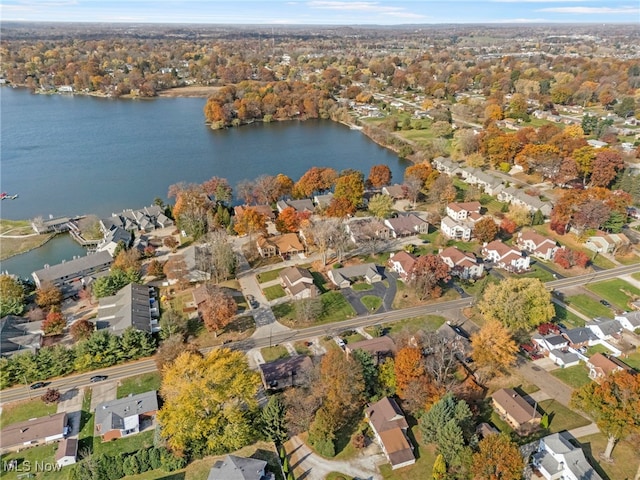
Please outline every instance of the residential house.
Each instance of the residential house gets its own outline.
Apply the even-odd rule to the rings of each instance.
[[[278,255],[284,258],[288,258],[293,255],[304,253],[305,249],[296,233],[287,233],[280,235],[267,237],[261,236],[258,238],[257,243],[258,251],[262,257],[266,258]]]
[[[461,174],[464,181],[471,185],[476,185],[489,195],[497,195],[504,187],[502,180],[494,176],[489,174],[478,168],[461,168]]]
[[[480,278],[484,272],[484,267],[482,263],[479,263],[474,254],[461,251],[461,250],[455,247],[447,247],[439,253],[440,258],[450,267],[452,275],[457,276],[463,279]]]
[[[373,263],[367,263],[329,270],[327,274],[329,278],[334,284],[340,288],[347,288],[351,286],[351,283],[360,278],[369,283],[382,282],[383,276],[378,269],[378,266]]]
[[[586,365],[589,370],[589,378],[599,383],[610,374],[625,370],[633,373],[633,369],[615,357],[611,356],[607,356],[598,352],[590,357],[586,363]]]
[[[280,278],[281,284],[287,294],[295,300],[309,298],[313,298],[317,296],[319,292],[317,287],[315,286],[313,277],[309,270],[299,267],[291,266],[280,271]]]
[[[42,417],[34,418],[9,425],[0,430],[0,452],[4,453],[42,444],[48,443],[60,440],[64,438],[68,431],[67,424],[67,413],[58,413]]]
[[[507,388],[496,391],[492,396],[492,403],[493,407],[503,420],[504,420],[520,435],[526,435],[534,431],[539,427],[541,416],[539,412],[520,395],[513,389]]]
[[[452,160],[449,158],[441,157],[441,156],[433,159],[431,163],[433,167],[437,169],[438,171],[446,174],[450,176],[454,175],[460,171],[460,163]]]
[[[556,252],[559,248],[555,240],[552,239],[539,234],[533,231],[522,231],[517,234],[515,243],[518,247],[536,257],[548,261],[552,260]]]
[[[429,223],[413,213],[409,213],[405,214],[398,214],[398,217],[387,219],[383,222],[390,229],[391,233],[394,238],[403,237],[420,234],[421,233],[428,233]]]
[[[499,240],[495,240],[483,246],[482,253],[486,261],[495,263],[496,267],[513,272],[522,272],[528,270],[530,266],[530,258],[522,252],[511,247]]]
[[[41,346],[42,340],[42,332],[33,330],[25,319],[21,317],[10,315],[0,318],[0,355],[3,357],[8,357],[25,352],[36,353]]]
[[[358,245],[376,238],[385,240],[390,238],[390,231],[388,227],[378,220],[373,218],[356,218],[345,223],[345,229],[351,240],[354,244]]]
[[[386,358],[395,356],[396,350],[396,346],[392,338],[386,335],[382,335],[382,336],[364,340],[350,344],[347,344],[345,348],[346,355],[349,356],[356,350],[362,350],[371,354],[374,360],[379,366]]]
[[[264,388],[268,390],[281,389],[302,384],[305,382],[307,373],[313,368],[313,363],[310,357],[302,355],[292,356],[287,358],[265,363],[259,365],[260,372]]]
[[[403,185],[397,184],[387,186],[383,186],[381,190],[382,194],[388,195],[394,200],[399,200],[407,198],[407,192]]]
[[[563,350],[568,348],[569,344],[569,340],[562,335],[553,333],[545,335],[540,335],[538,332],[531,337],[533,342],[538,345],[541,350],[546,353],[555,350]]]
[[[69,217],[60,217],[56,218],[50,218],[46,220],[43,220],[39,218],[32,221],[31,225],[34,231],[39,234],[44,234],[53,232],[58,233],[64,232],[69,230],[70,228],[69,224],[71,220]]]
[[[159,205],[151,205],[151,206],[136,210],[130,209],[126,209],[119,213],[112,213],[112,217],[100,219],[100,226],[104,234],[108,232],[112,226],[116,226],[128,231],[142,232],[143,231],[147,232],[162,228],[166,228],[174,225],[174,222],[164,214],[164,210]]]
[[[258,213],[264,215],[268,221],[273,221],[276,219],[276,215],[270,205],[248,205],[234,206],[234,217],[242,216],[247,208],[252,209]]]
[[[60,467],[75,464],[77,459],[78,444],[78,440],[74,438],[65,438],[60,442],[56,452],[55,456],[56,464]]]
[[[112,333],[119,335],[126,329],[130,327],[150,333],[156,332],[160,330],[158,322],[159,312],[156,298],[152,297],[148,286],[133,283],[124,287],[114,295],[100,299],[97,313],[96,324],[96,329],[108,329]]]
[[[527,194],[524,190],[513,187],[508,187],[502,189],[497,195],[498,200],[520,206],[528,209],[532,213],[539,209],[544,216],[548,217],[551,213],[553,206],[550,202],[546,202],[540,199],[539,197]]]
[[[594,139],[591,139],[587,140],[587,143],[594,148],[599,149],[608,146],[608,143]]]
[[[391,465],[392,470],[415,464],[415,458],[412,446],[407,435],[408,424],[401,409],[392,398],[384,397],[379,401],[369,406],[366,410],[366,416],[377,441],[380,445]]]
[[[32,273],[35,284],[39,288],[46,283],[50,283],[63,289],[71,286],[76,282],[81,282],[82,278],[99,272],[108,270],[113,262],[112,256],[107,251],[102,251],[51,266],[47,266]]]
[[[556,480],[560,479],[571,480],[603,480],[588,462],[581,448],[571,443],[572,436],[567,432],[562,432],[550,435],[540,439],[537,451],[533,454],[532,461],[533,465],[543,478],[547,480]]]
[[[623,329],[621,324],[618,320],[596,317],[593,322],[586,325],[598,339],[604,340],[619,339]]]
[[[614,253],[621,247],[629,245],[630,243],[629,239],[623,234],[606,234],[600,231],[593,236],[588,237],[584,244],[588,248],[593,251],[599,253]]]
[[[129,396],[119,399],[114,399],[98,404],[95,411],[95,436],[101,436],[103,442],[136,434],[148,427],[152,426],[158,409],[157,391],[153,390],[139,394]]]
[[[474,226],[474,222],[468,221],[457,221],[448,216],[443,216],[440,225],[440,230],[444,236],[450,239],[462,241],[470,241],[473,235]]]
[[[211,258],[212,253],[208,245],[191,245],[181,250],[181,254],[186,270],[182,276],[182,278],[190,283],[205,282],[211,278],[211,270],[214,263]],[[171,280],[175,283],[176,280]]]
[[[417,260],[417,257],[405,251],[398,251],[400,252],[391,253],[390,257],[387,263],[390,269],[391,270],[399,274],[400,279],[405,282],[409,279],[409,276]]]
[[[226,455],[224,459],[216,461],[210,470],[207,480],[266,480],[274,477],[270,474],[266,474],[265,470],[267,465],[267,461],[250,458],[240,457],[233,455]]]
[[[548,358],[557,365],[563,368],[567,368],[573,366],[578,365],[580,361],[580,357],[575,353],[568,350],[554,349],[549,352]]]
[[[566,330],[561,334],[569,341],[569,347],[573,348],[577,350],[583,347],[592,345],[597,338],[595,334],[587,327],[581,327],[572,329]]]
[[[332,192],[329,192],[329,193],[321,195],[315,195],[313,200],[315,204],[318,208],[323,209],[329,206],[329,205],[333,199],[334,196]]]
[[[306,212],[313,213],[315,209],[313,202],[309,199],[301,199],[297,200],[282,200],[278,201],[276,205],[279,213],[285,209],[289,207],[293,208],[298,212]]]
[[[96,245],[96,251],[107,251],[112,256],[114,256],[116,249],[121,245],[127,248],[131,246],[133,239],[132,233],[116,225],[111,225],[108,231],[104,234],[104,238]]]
[[[618,320],[623,328],[629,331],[634,332],[640,329],[640,311],[634,311],[632,312],[628,312],[620,315],[616,315],[614,319]]]
[[[448,204],[446,208],[446,215],[455,220],[464,220],[470,217],[474,213],[479,216],[481,211],[481,206],[480,202],[475,201],[473,202],[453,202]]]

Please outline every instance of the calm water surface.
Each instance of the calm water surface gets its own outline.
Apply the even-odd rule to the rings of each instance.
[[[0,91],[0,191],[19,195],[19,199],[0,201],[0,218],[27,219],[39,216],[71,216],[91,213],[106,216],[126,208],[138,208],[150,204],[155,197],[165,198],[169,185],[182,181],[199,183],[213,176],[226,177],[232,186],[244,179],[252,179],[264,174],[285,174],[296,180],[312,166],[328,166],[336,169],[355,168],[367,174],[371,166],[384,163],[391,168],[394,179],[401,180],[407,164],[357,131],[330,121],[284,122],[252,125],[214,132],[204,124],[203,108],[206,100],[195,98],[165,98],[150,100],[118,100],[66,95],[34,95],[26,90],[3,87]],[[2,262],[1,269],[24,275],[47,263],[54,264],[78,254],[68,240],[56,239],[45,250],[33,252]]]

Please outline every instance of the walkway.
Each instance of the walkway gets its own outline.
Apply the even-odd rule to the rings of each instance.
[[[377,444],[373,443],[360,451],[357,456],[350,460],[340,461],[327,460],[314,453],[299,437],[294,436],[285,445],[289,458],[289,462],[295,472],[295,479],[300,480],[324,480],[329,473],[338,472],[362,480],[379,480],[383,478],[378,469],[378,465],[387,463],[387,459],[381,451]]]

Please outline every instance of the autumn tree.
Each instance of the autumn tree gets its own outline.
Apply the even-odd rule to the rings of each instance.
[[[444,207],[447,204],[455,201],[457,193],[450,176],[446,175],[439,175],[437,179],[432,183],[429,189],[429,201],[435,204],[439,204]]]
[[[447,283],[450,279],[449,266],[437,255],[423,255],[417,259],[409,274],[409,283],[415,290],[421,300],[428,298],[438,298],[442,293],[441,283]]]
[[[211,332],[216,332],[228,325],[237,312],[237,305],[233,297],[220,288],[214,285],[209,284],[206,286],[207,294],[207,298],[199,309],[200,314],[206,328]]]
[[[420,182],[420,188],[425,187],[437,174],[429,163],[425,162],[420,163],[416,164],[410,166],[405,169],[404,178],[406,183],[409,178],[417,178]]]
[[[234,223],[234,230],[240,235],[248,235],[251,240],[256,233],[266,234],[266,216],[255,209],[251,207],[246,207],[240,215],[236,215]]]
[[[10,314],[19,315],[24,311],[24,306],[25,290],[21,283],[10,275],[2,274],[0,277],[0,318]]]
[[[471,336],[471,343],[472,349],[471,356],[479,369],[486,369],[490,375],[492,374],[505,372],[515,361],[518,348],[510,333],[502,323],[496,320],[490,320],[485,323],[479,331]]]
[[[392,178],[392,174],[390,168],[386,165],[375,165],[370,168],[369,176],[367,182],[374,188],[380,188],[390,184]]]
[[[254,416],[257,410],[256,396],[260,382],[258,374],[249,369],[245,355],[241,352],[224,349],[214,349],[205,356],[198,353],[186,352],[177,357],[173,363],[165,365],[162,370],[162,383],[160,392],[164,402],[157,415],[162,434],[167,440],[167,444],[174,452],[190,456],[214,454],[218,455],[236,450],[253,442],[255,438]]]
[[[436,458],[432,470],[432,480],[447,480],[447,468],[446,463],[442,454],[439,454]]]
[[[584,252],[577,250],[573,250],[566,247],[557,249],[553,258],[554,262],[563,268],[568,269],[576,266],[579,268],[585,268],[589,262],[589,257]]]
[[[517,445],[505,434],[497,434],[484,437],[478,444],[478,451],[473,456],[473,460],[471,470],[474,480],[500,479],[501,480],[518,480],[522,479],[524,468],[524,460]]]
[[[362,174],[359,172],[353,172],[346,175],[343,175],[338,178],[335,185],[334,196],[333,200],[346,200],[355,209],[362,204],[364,193],[364,183]]]
[[[333,169],[325,167],[312,167],[295,183],[292,190],[292,194],[298,198],[306,198],[310,197],[315,193],[329,190],[333,187],[338,176],[336,171]]]
[[[118,269],[124,272],[131,271],[136,271],[140,272],[142,263],[141,260],[141,255],[138,249],[134,248],[130,249],[126,249],[122,248],[116,256],[112,265],[112,269]]]
[[[58,309],[54,307],[47,315],[45,319],[42,324],[42,329],[45,335],[58,335],[62,334],[66,325],[66,321],[63,315]]]
[[[47,282],[41,285],[41,287],[36,290],[36,302],[38,306],[44,309],[49,309],[52,307],[58,306],[62,303],[63,297],[62,292],[59,288],[51,283]]]
[[[585,412],[595,419],[599,428],[609,438],[604,454],[605,459],[611,461],[611,454],[617,442],[631,434],[640,431],[640,375],[623,370],[615,373],[604,378],[601,383],[591,382],[574,391],[571,401],[571,406]]]
[[[278,174],[275,178],[275,182],[277,186],[278,198],[284,197],[292,194],[294,184],[293,180],[289,177],[283,174]]]
[[[422,354],[419,348],[415,347],[407,346],[398,350],[394,360],[396,387],[396,392],[399,397],[404,399],[407,388],[412,381],[419,379],[425,375],[425,371]]]
[[[356,210],[356,206],[351,203],[351,201],[346,198],[338,198],[334,197],[329,204],[325,212],[327,216],[341,219],[354,214]]]
[[[280,212],[275,222],[276,229],[281,233],[299,232],[300,226],[302,222],[309,219],[311,215],[309,211],[299,212],[292,207],[287,207]]]
[[[392,198],[388,195],[382,194],[376,194],[368,201],[368,209],[371,213],[371,214],[377,218],[382,219],[388,218],[393,210],[394,203]]]
[[[624,161],[621,154],[617,151],[612,149],[601,149],[595,156],[592,164],[591,183],[593,186],[608,187],[616,177],[619,172],[624,169]]]
[[[196,247],[195,254],[196,264],[199,269],[210,274],[213,282],[218,283],[227,280],[234,274],[237,264],[237,258],[232,245],[228,234],[222,229],[215,229],[206,234],[205,243]]]
[[[57,389],[50,388],[40,397],[43,402],[48,405],[55,404],[59,402],[61,395],[60,391]]]
[[[208,215],[213,205],[202,185],[180,183],[169,186],[168,198],[177,198],[173,210],[173,214],[179,228],[194,238],[198,238],[208,231]]]
[[[517,227],[516,223],[508,217],[504,217],[500,223],[499,229],[504,233],[510,236],[511,235],[516,231]]]
[[[392,396],[396,394],[397,390],[397,385],[395,373],[395,361],[391,356],[383,361],[383,363],[378,366],[378,380],[381,391],[381,395],[386,396]]]
[[[539,279],[529,278],[511,278],[504,280],[498,284],[490,284],[486,287],[478,304],[478,308],[487,321],[496,320],[500,322],[512,332],[528,331],[540,324],[550,321],[556,313],[551,300],[551,294]]]
[[[474,224],[473,235],[481,242],[490,242],[495,239],[499,231],[499,227],[494,220],[490,217],[484,217]]]
[[[294,301],[293,305],[295,313],[295,320],[302,324],[309,324],[317,320],[322,312],[322,302],[318,296],[314,298],[306,298]]]
[[[77,342],[88,339],[95,330],[95,325],[86,319],[81,319],[76,321],[71,325],[70,330],[70,334],[74,341]]]
[[[154,361],[157,368],[161,371],[164,366],[171,363],[183,353],[187,351],[195,354],[197,351],[196,347],[191,343],[185,343],[184,336],[180,334],[173,334],[166,337],[161,343],[154,356]]]

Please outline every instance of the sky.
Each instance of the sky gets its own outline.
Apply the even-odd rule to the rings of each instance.
[[[436,0],[0,0],[0,21],[106,22],[113,23],[204,23],[209,24],[356,25],[383,25],[465,23],[634,23],[640,25],[640,0]]]

